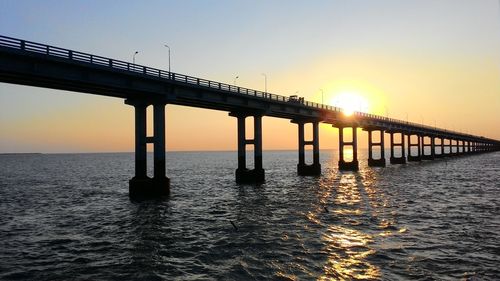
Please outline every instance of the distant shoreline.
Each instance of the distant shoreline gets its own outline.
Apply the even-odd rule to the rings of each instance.
[[[134,153],[134,151],[123,151],[121,152],[46,152],[48,153],[42,152],[38,152],[34,153],[28,152],[17,152],[1,153],[0,151],[0,156],[17,155],[39,155],[62,154],[115,154],[126,153],[124,154]],[[167,151],[167,153],[197,153],[201,152],[206,153],[230,153],[232,152],[237,153],[237,150],[178,150],[174,151]],[[297,151],[293,149],[270,149],[268,150],[262,150],[269,152],[282,152]],[[319,150],[324,151],[337,150],[335,149],[331,149],[327,148]],[[249,150],[246,152],[251,152],[254,150]],[[148,153],[153,153],[152,151],[148,151]],[[363,149],[365,148],[360,148]]]
[[[44,153],[0,153],[0,157],[2,155],[40,155]]]

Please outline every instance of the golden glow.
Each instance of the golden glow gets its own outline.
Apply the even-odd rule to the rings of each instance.
[[[348,92],[344,92],[340,94],[333,97],[331,103],[335,106],[341,108],[346,116],[350,116],[355,112],[368,112],[369,106],[368,100],[360,95]]]
[[[359,217],[366,215],[363,206],[363,198],[360,192],[361,186],[355,174],[342,174],[339,179],[332,208],[336,207],[329,212],[335,213],[335,217],[343,222],[340,224],[329,224],[327,230],[322,234],[321,239],[325,244],[325,250],[328,254],[328,258],[323,267],[325,272],[316,280],[372,280],[379,279],[381,274],[379,268],[370,262],[369,257],[375,254],[376,250],[373,246],[374,240],[378,238],[372,233],[362,232],[354,227],[360,223]]]

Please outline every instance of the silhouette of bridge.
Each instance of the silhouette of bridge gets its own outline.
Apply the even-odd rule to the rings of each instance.
[[[500,150],[500,141],[492,139],[365,113],[357,112],[350,116],[345,115],[340,108],[260,91],[175,73],[118,60],[4,36],[0,36],[0,82],[64,90],[121,98],[125,99],[125,103],[135,108],[135,176],[129,181],[129,194],[133,198],[155,197],[168,195],[170,182],[166,175],[165,150],[165,105],[171,104],[226,111],[237,119],[238,159],[236,178],[237,183],[264,183],[265,175],[262,160],[262,116],[268,116],[288,119],[298,125],[298,175],[321,175],[319,145],[319,122],[326,123],[339,129],[339,170],[359,170],[357,151],[357,128],[361,128],[368,133],[368,165],[383,167],[387,164],[384,157],[384,136],[387,132],[390,137],[390,164],[403,164],[407,161],[432,160],[436,158]],[[154,171],[152,179],[147,176],[147,143],[154,143]],[[153,108],[153,136],[146,136],[146,110],[151,104]],[[249,140],[245,135],[245,120],[248,116],[253,118],[254,138]],[[249,144],[254,148],[254,169],[247,169],[246,149]],[[305,146],[312,146],[313,154],[312,164],[307,165],[305,159]],[[304,136],[305,124],[312,124],[312,140],[306,140]],[[351,161],[346,161],[344,154],[345,147],[352,147],[353,156]],[[344,138],[344,130],[352,131],[352,139],[348,141]],[[380,148],[380,158],[374,159],[373,147]],[[374,142],[374,133],[379,135],[378,141]],[[401,136],[397,143],[395,135]]]

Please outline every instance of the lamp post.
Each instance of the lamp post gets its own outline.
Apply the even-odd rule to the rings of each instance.
[[[267,75],[265,73],[261,73],[261,75],[263,75],[265,79],[265,92],[267,95]]]
[[[135,56],[140,52],[136,51],[135,51],[133,55],[133,63],[135,66]]]
[[[170,76],[171,68],[171,59],[170,54],[171,50],[169,46],[166,44],[163,45],[167,48],[168,48],[168,68],[169,74]]]
[[[235,76],[234,80],[233,81],[233,86],[236,86],[236,81],[239,77],[240,76]]]
[[[135,68],[135,56],[140,52],[136,51],[135,51],[133,55],[133,68],[135,71],[136,66]]]

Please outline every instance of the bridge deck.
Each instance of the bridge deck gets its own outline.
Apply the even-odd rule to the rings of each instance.
[[[173,104],[234,112],[247,111],[269,116],[294,120],[318,120],[336,127],[353,126],[368,128],[376,128],[388,131],[400,131],[438,137],[455,138],[467,141],[498,142],[495,140],[404,121],[356,111],[352,116],[345,116],[340,108],[308,101],[301,101],[293,98],[227,84],[158,69],[104,57],[8,37],[0,36],[0,82],[37,86],[129,99],[142,99],[161,100]]]

